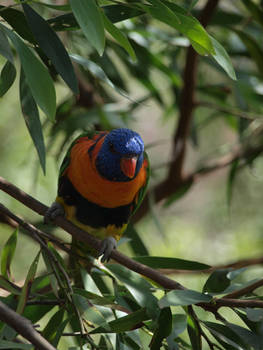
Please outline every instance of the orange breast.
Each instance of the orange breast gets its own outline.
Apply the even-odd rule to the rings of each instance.
[[[96,146],[92,152],[92,161],[87,151],[95,142],[86,138],[80,139],[80,141],[74,145],[71,151],[70,164],[66,171],[66,173],[76,190],[84,197],[90,201],[104,207],[112,208],[129,204],[133,201],[137,193],[146,181],[146,169],[147,163],[145,160],[142,167],[135,179],[127,182],[120,182],[110,181],[102,177],[97,171],[95,165],[95,160],[102,143],[103,143],[104,137],[98,141]]]

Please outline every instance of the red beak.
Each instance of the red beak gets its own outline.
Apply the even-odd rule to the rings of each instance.
[[[137,162],[137,157],[132,157],[130,158],[122,158],[120,164],[121,169],[122,171],[127,177],[132,178],[133,178],[135,173]]]

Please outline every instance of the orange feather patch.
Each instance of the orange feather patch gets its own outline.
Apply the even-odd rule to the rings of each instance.
[[[91,158],[88,151],[91,146],[94,145],[95,141],[85,137],[78,140],[71,150],[70,157],[70,163],[65,172],[71,182],[77,191],[84,197],[90,201],[104,207],[113,208],[132,203],[138,192],[146,182],[147,172],[146,174],[147,161],[145,160],[140,170],[135,179],[127,182],[120,182],[107,180],[99,174],[96,168],[95,163],[97,155],[104,141],[106,135],[97,142],[96,147],[92,150],[92,154]]]

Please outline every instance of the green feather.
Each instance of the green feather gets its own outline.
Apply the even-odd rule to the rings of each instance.
[[[147,168],[146,169],[147,174],[146,179],[145,185],[139,190],[138,197],[136,205],[135,205],[133,210],[132,215],[134,215],[140,206],[146,194],[149,181],[151,173],[150,166],[149,158],[146,152],[144,152],[144,159],[146,159],[148,164]]]

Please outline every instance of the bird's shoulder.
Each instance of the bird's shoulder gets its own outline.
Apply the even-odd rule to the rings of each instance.
[[[99,139],[107,134],[107,132],[103,131],[89,130],[82,133],[77,137],[76,137],[70,145],[64,158],[60,167],[59,173],[59,177],[61,177],[70,164],[71,153],[74,146],[78,144],[85,143],[87,144],[87,151],[95,146]]]

